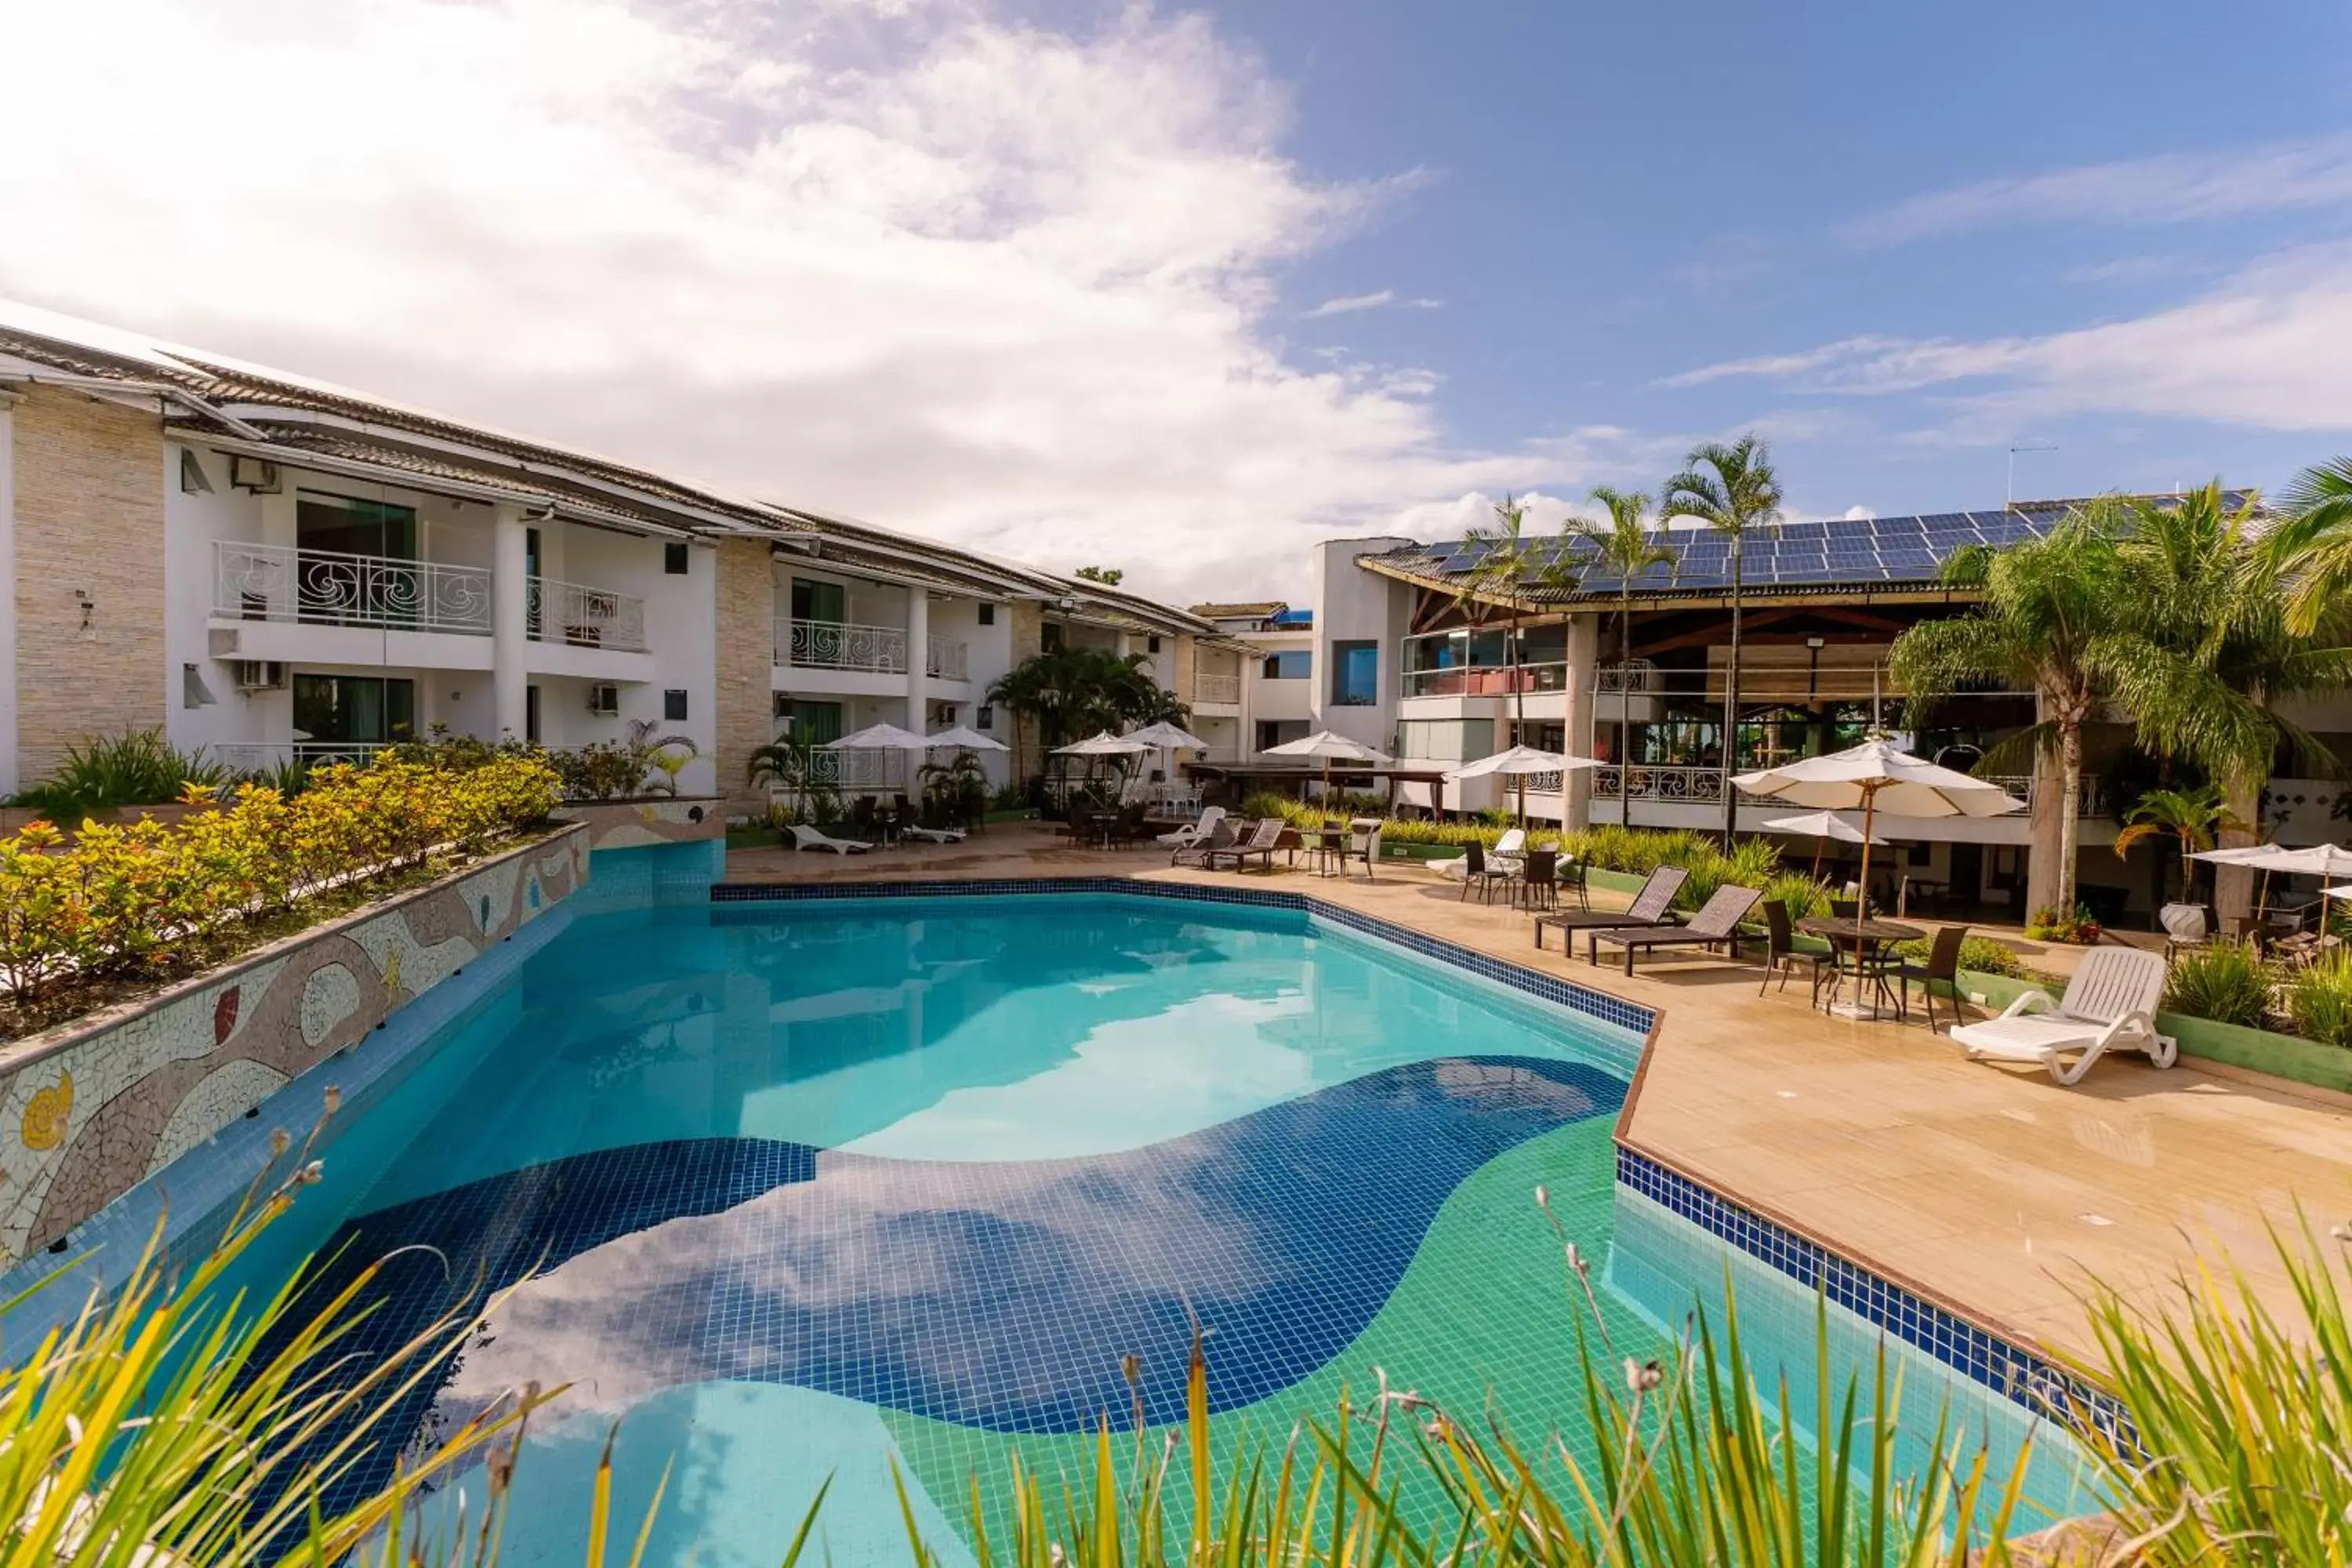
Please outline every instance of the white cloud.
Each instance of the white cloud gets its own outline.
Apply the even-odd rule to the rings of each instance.
[[[2352,202],[2352,134],[2341,133],[2225,153],[2162,155],[2057,170],[2029,176],[1989,180],[1914,197],[1843,226],[1845,237],[1864,244],[1898,244],[1945,233],[1998,224],[2095,221],[2162,223],[2213,219],[2273,210],[2339,206]]]
[[[2137,318],[2054,333],[1969,341],[1853,337],[1808,351],[1706,366],[1675,379],[1682,384],[1752,374],[1816,392],[1877,395],[1980,382],[1961,406],[1982,434],[2021,428],[2036,416],[2096,412],[2207,420],[2284,431],[2352,429],[2352,381],[2341,369],[2352,357],[2352,244],[2305,247],[2260,259],[2198,299]]]
[[[983,0],[837,0],[783,11],[748,0],[370,0],[300,8],[275,0],[121,0],[104,6],[14,6],[4,22],[15,123],[57,129],[33,154],[0,160],[0,292],[813,508],[831,509],[1053,565],[1113,562],[1148,592],[1296,591],[1313,539],[1385,525],[1417,499],[1592,479],[1574,441],[1466,453],[1445,443],[1423,371],[1294,364],[1268,329],[1276,266],[1338,240],[1408,184],[1318,182],[1282,156],[1290,106],[1256,56],[1229,45],[1206,19],[1125,6],[1083,35],[998,20]]]
[[[1431,298],[1399,298],[1393,289],[1382,289],[1371,294],[1339,297],[1325,300],[1304,314],[1309,320],[1375,309],[1392,308],[1432,310],[1442,308],[1442,300]]]

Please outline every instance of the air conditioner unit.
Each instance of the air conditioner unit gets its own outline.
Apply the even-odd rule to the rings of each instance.
[[[603,717],[616,717],[619,711],[618,689],[614,683],[593,683],[587,689],[587,708],[592,714]]]
[[[288,684],[285,663],[275,660],[238,659],[231,662],[236,689],[245,692],[281,689]]]

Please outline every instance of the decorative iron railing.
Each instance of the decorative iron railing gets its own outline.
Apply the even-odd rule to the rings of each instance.
[[[588,647],[603,647],[636,652],[646,651],[644,601],[637,596],[545,577],[530,578],[528,605],[530,637],[534,640]]]
[[[1195,700],[1199,702],[1235,705],[1240,701],[1241,681],[1239,676],[1198,674],[1195,679]]]
[[[211,746],[210,752],[223,765],[238,773],[268,773],[296,761],[310,767],[342,762],[361,765],[370,763],[377,752],[394,742],[293,742],[275,743],[226,743]]]
[[[488,636],[492,630],[492,573],[484,568],[222,541],[215,543],[215,574],[214,613],[224,617],[335,626],[361,626]]]
[[[779,617],[775,623],[776,663],[784,666],[846,669],[903,674],[907,668],[907,633],[899,628]]]
[[[806,784],[845,789],[905,789],[909,775],[908,752],[862,750],[836,751],[812,749],[803,753],[805,769],[800,775]],[[778,781],[779,792],[789,789],[789,781]]]
[[[2081,781],[2078,796],[2078,813],[2084,816],[2105,815],[2108,809],[2104,780],[2086,777]],[[1979,775],[1988,783],[1996,784],[2016,798],[2023,801],[2029,810],[2033,806],[2037,793],[2034,775]]]
[[[1720,803],[1723,797],[1725,773],[1718,768],[1661,765],[1624,767],[1606,766],[1591,770],[1593,798]]]
[[[1658,671],[1653,661],[1636,658],[1615,664],[1599,666],[1594,672],[1595,690],[1601,694],[1642,694],[1657,689]]]
[[[930,634],[927,638],[926,658],[926,674],[934,678],[961,680],[967,679],[968,653],[967,644]]]

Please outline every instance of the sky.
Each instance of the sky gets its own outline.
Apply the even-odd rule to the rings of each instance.
[[[1550,528],[1601,483],[1653,489],[1694,444],[1754,431],[1769,441],[1792,518],[1983,508],[2019,499],[2227,481],[2272,488],[2352,445],[2352,6],[2328,3],[1983,0],[1969,5],[1232,0],[1199,7],[1037,0],[91,0],[0,9],[14,132],[0,160],[0,297],[125,326],[777,500],[942,538],[1062,570],[1099,563],[1173,601],[1304,595],[1312,542],[1335,536],[1459,534],[1514,492]]]

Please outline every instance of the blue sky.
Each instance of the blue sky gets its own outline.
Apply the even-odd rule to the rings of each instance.
[[[1721,362],[1795,354],[1862,335],[1973,343],[2143,319],[2207,295],[2263,258],[2344,240],[2352,217],[2352,7],[2325,4],[1978,4],[1426,5],[1300,0],[1218,7],[1297,94],[1296,155],[1313,172],[1346,178],[1423,170],[1427,177],[1357,238],[1305,259],[1282,283],[1291,306],[1383,293],[1442,305],[1371,309],[1294,325],[1294,340],[1433,368],[1449,426],[1485,444],[1599,423],[1646,433],[1720,431],[1756,423],[1774,439],[1792,500],[1817,511],[1860,504],[1883,512],[1999,502],[2011,439],[2056,444],[2018,458],[2021,496],[2230,479],[2271,484],[2341,447],[2345,397],[2315,429],[2284,432],[2256,411],[2242,421],[2104,407],[2097,394],[2068,388],[2004,416],[1974,401],[2014,390],[2011,377],[1958,378],[1896,393],[1832,392],[1808,374],[1740,375],[1675,386],[1669,378]],[[1904,212],[1906,205],[1983,184],[2104,169],[2073,193],[1984,192],[1972,210]],[[2237,209],[2172,216],[2174,185],[2206,173],[2236,190]],[[2256,160],[2306,153],[2317,191],[2267,190]],[[2212,169],[2148,167],[2163,159],[2212,161]]]
[[[74,129],[0,166],[0,299],[97,319],[783,500],[946,538],[1053,567],[1110,563],[1170,599],[1299,594],[1318,539],[1457,532],[1517,491],[1549,525],[1598,482],[1654,487],[1694,442],[1754,428],[1771,439],[1798,515],[1997,505],[2011,441],[2055,443],[2018,459],[2021,498],[2227,479],[2269,486],[2352,445],[2352,12],[2338,4],[1527,4],[1308,0],[1192,6],[1120,0],[110,0],[105,6],[15,6],[0,17],[17,121]],[[190,90],[203,93],[205,146],[268,154],[182,156]]]

